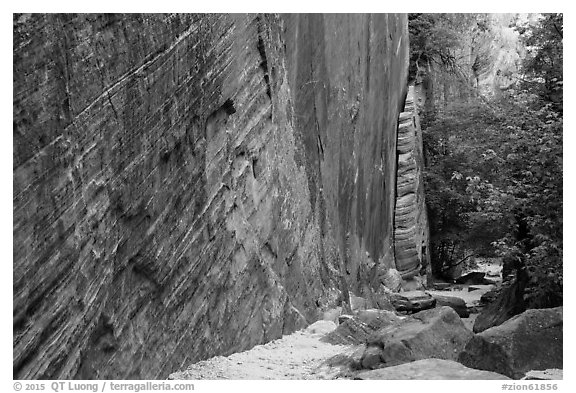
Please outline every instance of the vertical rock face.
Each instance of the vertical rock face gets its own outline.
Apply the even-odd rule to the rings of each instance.
[[[321,308],[335,299],[342,272],[352,288],[364,285],[377,264],[394,267],[392,247],[397,116],[405,93],[408,43],[405,15],[296,15],[35,15],[14,15],[13,322],[13,378],[161,378],[190,362],[216,355],[227,355],[279,337],[319,318]]]
[[[324,15],[314,14],[287,17],[286,48],[288,74],[294,106],[294,125],[297,146],[301,146],[301,153],[296,158],[297,164],[304,168],[307,176],[312,208],[318,214],[322,233],[335,240],[342,263],[342,273],[353,290],[360,291],[372,280],[378,266],[386,269],[394,267],[393,234],[396,152],[396,131],[398,114],[401,110],[406,92],[408,53],[407,19],[405,15]]]
[[[424,166],[423,155],[422,135],[417,112],[414,102],[414,88],[410,87],[406,98],[404,110],[400,115],[399,119],[397,148],[398,154],[396,206],[395,211],[395,227],[394,238],[396,266],[403,278],[409,278],[430,269],[430,258],[428,253],[429,245],[428,225],[423,184],[423,170]]]

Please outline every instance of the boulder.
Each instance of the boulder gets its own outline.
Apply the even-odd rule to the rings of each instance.
[[[470,316],[470,312],[464,300],[461,298],[453,296],[448,296],[437,294],[431,294],[436,300],[436,307],[442,306],[446,306],[450,307],[456,311],[461,318],[466,318]]]
[[[468,343],[458,359],[461,363],[469,367],[501,373],[515,379],[522,378],[529,370],[542,370],[554,368],[562,369],[563,359],[563,342],[562,338],[563,324],[563,314],[562,307],[550,309],[532,309],[512,318],[500,325],[486,330],[474,336]]]
[[[396,294],[391,294],[391,302],[397,311],[405,312],[414,313],[424,310],[434,308],[436,305],[436,300],[429,294],[425,292],[421,291],[409,291]]]
[[[382,362],[381,359],[381,354],[382,352],[380,348],[375,346],[369,346],[365,348],[363,353],[360,359],[360,365],[362,369],[374,369],[379,368]]]
[[[502,288],[500,287],[496,287],[484,293],[480,298],[480,303],[485,305],[493,302],[497,299],[500,292]]]
[[[355,379],[366,380],[508,380],[509,378],[500,374],[488,371],[472,369],[454,361],[449,360],[430,358],[432,359],[424,359],[395,366],[360,372]]]
[[[469,309],[470,314],[479,314],[481,309],[481,307],[475,306],[468,306],[468,311]],[[470,328],[472,331],[473,327],[473,326],[471,326]]]
[[[333,344],[360,344],[365,343],[367,339],[372,333],[381,328],[401,321],[401,318],[397,316],[392,312],[383,310],[370,309],[358,311],[358,315],[343,315],[339,317],[340,325],[334,330],[325,336],[320,340]]]
[[[522,379],[525,380],[563,380],[563,369],[547,369],[545,370],[532,370],[528,371]]]
[[[355,317],[346,316],[347,318],[340,320],[342,321],[335,330],[329,333],[322,338],[321,341],[336,345],[344,345],[355,344],[355,345],[364,343],[373,330],[366,324]],[[341,316],[342,319],[345,316]]]
[[[349,362],[347,363],[352,370],[358,370],[362,369],[361,360],[362,362],[362,356],[363,356],[366,349],[366,345],[364,344],[360,344],[362,345],[357,346],[355,350],[350,354],[349,358]]]
[[[324,335],[333,331],[337,328],[337,325],[332,321],[323,320],[319,320],[308,326],[305,330],[306,332],[317,335]]]
[[[381,328],[392,324],[401,320],[401,318],[391,311],[381,310],[375,309],[359,310],[357,316],[358,319],[366,324],[370,329],[376,330]]]
[[[445,282],[436,282],[432,284],[433,289],[438,290],[450,290],[450,288],[453,284]]]
[[[336,372],[339,378],[344,378],[353,377],[358,370],[362,370],[361,362],[361,358],[366,348],[366,344],[361,344],[348,347],[335,355],[331,356],[323,361],[321,365],[315,371],[315,373],[323,373],[320,369],[333,373]]]
[[[438,358],[452,360],[456,360],[466,344],[471,339],[473,335],[464,325],[457,313],[451,308],[445,306],[419,312],[378,330],[368,337],[367,342],[366,356],[370,357],[369,363],[373,364],[374,353],[380,353],[380,363],[377,367],[386,367],[427,358]]]
[[[493,302],[487,305],[478,316],[475,322],[473,329],[475,333],[481,332],[491,327],[499,325],[516,315],[520,314],[526,310],[524,298],[524,292],[528,279],[527,275],[521,275],[501,287]]]

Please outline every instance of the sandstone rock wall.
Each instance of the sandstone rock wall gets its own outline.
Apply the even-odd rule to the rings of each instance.
[[[394,267],[392,247],[397,116],[404,96],[408,47],[405,15],[43,15],[14,15],[13,282],[13,378],[162,378],[189,363],[215,355],[227,355],[279,337],[318,319],[321,308],[337,299],[341,272],[353,289],[367,282],[376,263]]]
[[[293,15],[287,18],[287,55],[288,73],[294,105],[294,127],[298,145],[302,144],[302,153],[297,159],[297,163],[305,168],[313,210],[320,211],[320,230],[335,240],[342,265],[342,273],[352,290],[360,293],[373,282],[378,267],[388,269],[394,266],[393,235],[396,153],[396,133],[398,114],[402,109],[407,87],[408,46],[407,19],[405,15],[382,14],[376,15],[316,15]]]
[[[410,87],[406,98],[404,110],[399,117],[397,150],[398,150],[397,186],[394,228],[394,237],[396,268],[404,278],[410,278],[421,273],[425,273],[430,270],[429,242],[429,231],[425,200],[423,177],[424,164],[423,159],[423,153],[422,134],[414,98],[414,88]]]

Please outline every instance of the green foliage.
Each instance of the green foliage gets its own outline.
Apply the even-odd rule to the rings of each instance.
[[[498,171],[496,154],[492,146],[487,146],[485,141],[491,139],[491,134],[497,132],[497,119],[488,109],[481,105],[453,105],[439,113],[436,119],[423,133],[427,164],[425,179],[425,186],[432,241],[432,256],[434,273],[439,274],[449,266],[460,261],[472,252],[477,255],[491,256],[494,252],[490,244],[503,236],[500,212],[486,212],[481,209],[482,199],[488,195],[493,186],[488,180],[494,178]]]
[[[516,29],[528,51],[523,63],[524,76],[521,85],[521,89],[536,94],[545,101],[552,103],[555,110],[562,111],[563,78],[563,14],[545,14],[535,24],[531,25],[527,23],[517,24]]]
[[[436,67],[461,78],[467,79],[491,62],[491,54],[482,42],[490,42],[493,37],[490,20],[486,14],[430,14],[418,13],[409,15],[410,59],[410,80],[417,79],[419,73],[425,73],[424,68]],[[490,36],[488,40],[478,39],[484,36]]]
[[[533,282],[527,298],[531,307],[545,307],[561,304],[563,280],[562,267],[563,234],[562,199],[563,186],[562,149],[562,15],[546,15],[533,26],[523,25],[520,32],[529,50],[521,71],[524,76],[515,86],[487,104],[481,100],[450,104],[439,110],[423,132],[427,166],[425,184],[431,231],[433,270],[438,275],[448,266],[460,261],[471,252],[478,255],[496,255],[507,258],[520,256],[529,269]]]
[[[506,236],[493,244],[501,256],[505,256],[517,251],[522,253],[536,286],[535,291],[548,297],[548,304],[557,304],[563,281],[562,268],[563,230],[562,204],[563,181],[562,158],[562,135],[563,121],[561,115],[553,110],[554,104],[546,102],[536,96],[523,93],[509,97],[507,102],[500,103],[501,132],[494,136],[494,141],[499,144],[496,157],[499,169],[497,178],[491,179],[489,191],[479,198],[481,214],[498,214],[506,225]],[[479,188],[471,182],[469,192],[474,192]],[[539,106],[537,110],[532,109]]]

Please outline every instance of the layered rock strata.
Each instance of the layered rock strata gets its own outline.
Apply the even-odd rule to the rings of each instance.
[[[367,285],[376,267],[394,268],[393,229],[397,119],[405,92],[408,52],[406,15],[35,15],[14,15],[13,284],[13,370],[15,379],[44,378],[120,379],[161,378],[193,361],[240,351],[271,340],[315,321],[345,286],[357,290]]]
[[[397,149],[398,155],[396,204],[394,220],[394,243],[396,268],[404,279],[410,278],[421,273],[426,274],[430,269],[429,242],[429,233],[423,182],[423,168],[424,170],[422,135],[417,112],[414,102],[414,88],[410,86],[405,103],[404,110],[399,117]]]

